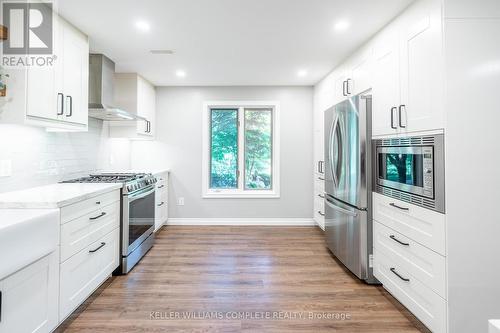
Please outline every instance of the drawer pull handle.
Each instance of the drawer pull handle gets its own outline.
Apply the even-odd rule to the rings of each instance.
[[[405,246],[409,246],[411,244],[403,242],[399,240],[394,236],[396,235],[390,235],[390,238],[400,244]]]
[[[96,220],[106,215],[106,212],[104,212],[99,215],[98,216],[89,218],[91,220]]]
[[[410,279],[402,277],[399,273],[397,273],[395,268],[390,268],[390,271],[402,280],[406,282],[409,282],[410,280]]]
[[[158,207],[162,206],[163,204],[164,206],[164,202],[160,202],[162,203],[158,204]]]
[[[99,205],[101,204],[101,201],[97,201],[96,204]]]
[[[319,197],[323,199],[325,198],[325,196],[321,194],[318,194]]]
[[[164,185],[160,185],[159,187],[158,185],[158,189],[160,189],[164,187]]]
[[[89,250],[89,253],[94,253],[96,252],[105,246],[106,244],[105,242],[101,242],[101,245],[95,249],[93,250]]]
[[[320,177],[318,177],[319,180],[324,181],[325,179],[326,178]]]
[[[325,214],[320,211],[317,212],[322,216],[325,216]]]
[[[405,207],[403,207],[399,206],[394,203],[390,203],[390,206],[400,209],[400,210],[409,211],[409,208]]]

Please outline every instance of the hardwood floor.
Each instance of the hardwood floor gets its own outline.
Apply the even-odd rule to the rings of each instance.
[[[428,332],[425,328],[407,311],[380,287],[367,285],[357,280],[337,262],[332,257],[326,247],[322,231],[314,227],[189,227],[169,226],[162,229],[157,235],[155,246],[127,276],[113,277],[88,300],[58,331],[67,333],[86,332],[90,333],[129,332],[387,332]]]

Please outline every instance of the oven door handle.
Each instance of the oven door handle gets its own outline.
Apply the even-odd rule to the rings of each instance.
[[[142,191],[141,192],[132,194],[128,196],[129,202],[132,202],[146,197],[151,194],[155,192],[155,188],[153,186],[151,189]]]

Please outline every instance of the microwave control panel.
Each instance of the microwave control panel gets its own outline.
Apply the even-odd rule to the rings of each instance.
[[[422,147],[423,161],[423,175],[424,195],[430,197],[434,197],[433,185],[434,181],[433,160],[433,147]]]

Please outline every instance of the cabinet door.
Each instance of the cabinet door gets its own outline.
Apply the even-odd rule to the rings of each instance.
[[[347,86],[349,95],[352,96],[357,95],[371,88],[372,86],[371,48],[366,50],[362,50],[358,55],[356,55],[351,63],[349,72],[350,72],[348,79],[348,86]]]
[[[154,87],[148,82],[142,78],[138,76],[137,87],[137,114],[143,118],[147,119],[147,122],[138,122],[137,127],[137,133],[141,135],[149,136],[153,136],[153,127],[155,115],[155,96]]]
[[[58,305],[59,273],[58,252],[56,251],[8,277],[0,281],[1,303],[1,311],[0,332],[44,333],[49,333],[58,325]]]
[[[412,7],[402,18],[405,28],[401,30],[401,102],[400,123],[403,132],[439,129],[444,127],[444,110],[442,97],[444,93],[442,72],[443,58],[442,35],[441,8],[438,1],[424,1]]]
[[[337,74],[335,78],[335,101],[334,105],[339,103],[348,98],[347,89],[347,82],[348,76],[344,66],[342,66],[337,72]]]
[[[63,85],[65,109],[63,120],[68,122],[87,125],[88,121],[88,52],[88,38],[75,28],[65,21],[61,19],[62,31],[63,57],[62,65]]]
[[[56,57],[52,67],[29,67],[27,70],[26,95],[26,115],[29,117],[39,118],[49,120],[58,120],[59,115],[62,111],[62,105],[63,101],[62,96],[58,95],[56,91],[56,86],[58,70],[58,64],[61,60],[61,55],[59,33],[59,28],[57,16],[53,13],[53,53]]]
[[[373,65],[374,69],[373,95],[372,132],[374,136],[379,135],[398,134],[397,120],[397,107],[400,101],[399,46],[397,29],[391,26],[389,30],[384,31],[375,44]]]

